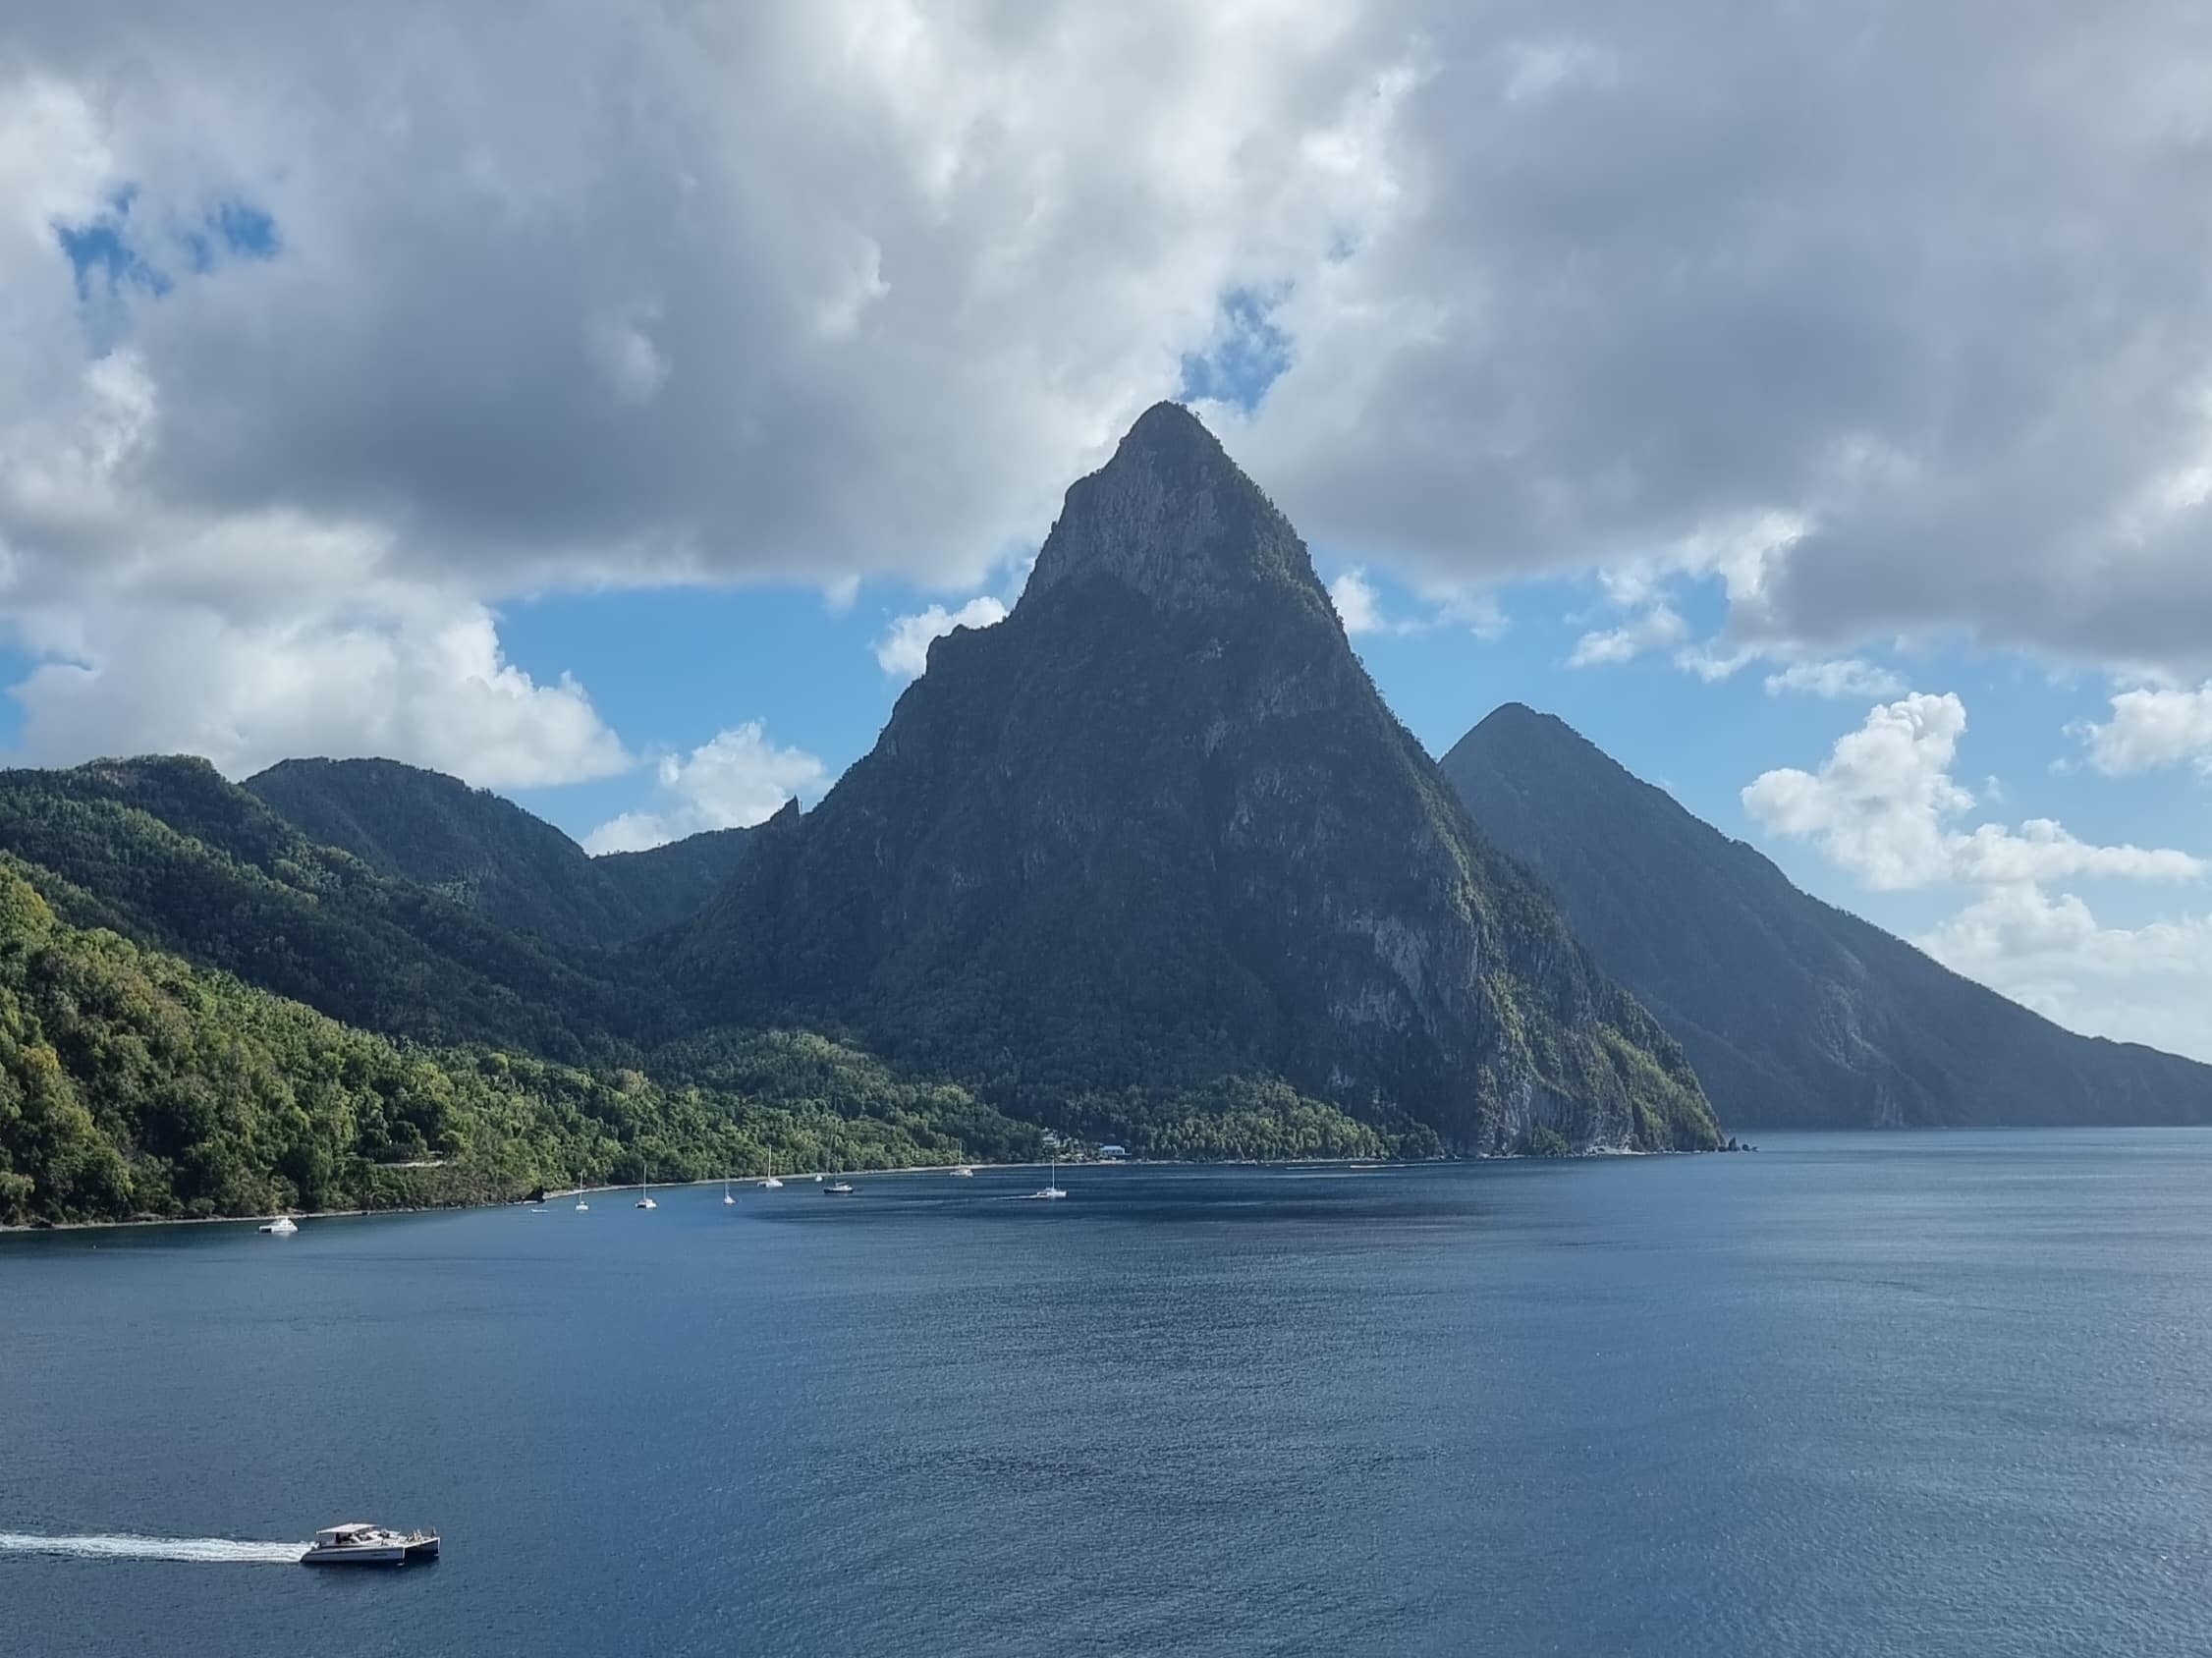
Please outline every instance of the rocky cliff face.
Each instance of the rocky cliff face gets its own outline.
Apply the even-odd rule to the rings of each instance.
[[[735,882],[691,931],[683,970],[708,1018],[833,1017],[977,1079],[1008,1103],[1033,1108],[1045,1094],[1107,1100],[1236,1076],[1273,1076],[1372,1119],[1427,1123],[1453,1147],[1496,1151],[1535,1144],[1690,1146],[1714,1141],[1713,1118],[1681,1052],[1634,1000],[1595,971],[1541,889],[1475,833],[1437,768],[1389,713],[1356,661],[1296,532],[1188,411],[1163,404],[1140,418],[1106,469],[1076,484],[1010,619],[942,638],[872,750],[812,813],[763,827]]]
[[[1513,704],[1495,711],[1456,746],[1442,764],[1478,825],[1544,878],[1600,965],[1631,988],[1681,1041],[1727,1122],[1739,1126],[1857,1127],[2184,1123],[2212,1121],[2212,1069],[2145,1048],[2077,1036],[1944,967],[1903,941],[1797,890],[1766,857],[1696,819],[1661,791],[1640,782],[1558,719]]]

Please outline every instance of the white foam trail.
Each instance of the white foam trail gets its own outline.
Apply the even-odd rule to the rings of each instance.
[[[160,1538],[119,1534],[65,1536],[0,1532],[0,1552],[34,1553],[75,1559],[134,1559],[217,1564],[297,1564],[307,1546],[304,1543],[247,1541],[219,1538]]]

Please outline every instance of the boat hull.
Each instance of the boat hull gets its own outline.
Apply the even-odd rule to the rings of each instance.
[[[393,1567],[413,1563],[435,1561],[439,1555],[439,1539],[432,1537],[403,1544],[333,1548],[311,1548],[302,1557],[302,1564],[312,1566],[378,1566]]]

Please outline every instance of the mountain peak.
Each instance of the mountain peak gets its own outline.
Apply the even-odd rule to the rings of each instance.
[[[1761,854],[1702,821],[1555,717],[1510,704],[1488,715],[1441,762],[1478,827],[1547,883],[1597,965],[1639,997],[1682,1043],[1715,1105],[1732,1123],[1819,1128],[2212,1121],[2212,1070],[2175,1057],[2090,1042],[1953,973],[1911,946],[1799,891]]]
[[[1186,609],[1249,597],[1263,587],[1287,588],[1326,607],[1326,598],[1297,532],[1193,413],[1182,405],[1162,401],[1137,417],[1105,467],[1073,484],[1023,591],[1024,605],[1068,581],[1100,577],[1118,580],[1165,606]]]

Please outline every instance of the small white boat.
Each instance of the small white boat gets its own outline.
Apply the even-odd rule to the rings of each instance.
[[[296,1234],[300,1229],[289,1215],[280,1215],[275,1219],[258,1227],[257,1231],[262,1234],[277,1236],[290,1236]]]
[[[764,1189],[782,1189],[785,1184],[774,1175],[772,1155],[768,1160],[768,1170],[767,1177],[758,1184]]]
[[[580,1189],[575,1208],[576,1212],[588,1212],[589,1205]]]
[[[853,1194],[856,1188],[850,1184],[842,1180],[829,1184],[825,1188],[825,1195],[832,1195]]]
[[[435,1532],[416,1530],[402,1533],[363,1522],[344,1522],[316,1531],[313,1542],[302,1556],[303,1565],[402,1565],[414,1561],[435,1561],[440,1553],[440,1539]]]
[[[647,1183],[641,1181],[640,1188],[640,1197],[634,1206],[638,1209],[647,1210],[658,1209],[657,1201],[649,1194],[649,1187]]]
[[[735,1204],[735,1199],[730,1189],[729,1183],[726,1179],[724,1195],[722,1201],[725,1206],[731,1206]]]
[[[972,1178],[976,1171],[970,1166],[964,1164],[952,1168],[951,1173],[955,1178]]]
[[[820,1173],[816,1173],[812,1178],[815,1184],[819,1184],[823,1182],[824,1176]]]
[[[1069,1193],[1057,1186],[1057,1157],[1052,1163],[1047,1187],[1032,1194],[1034,1198],[1041,1200],[1055,1200],[1067,1197]]]

